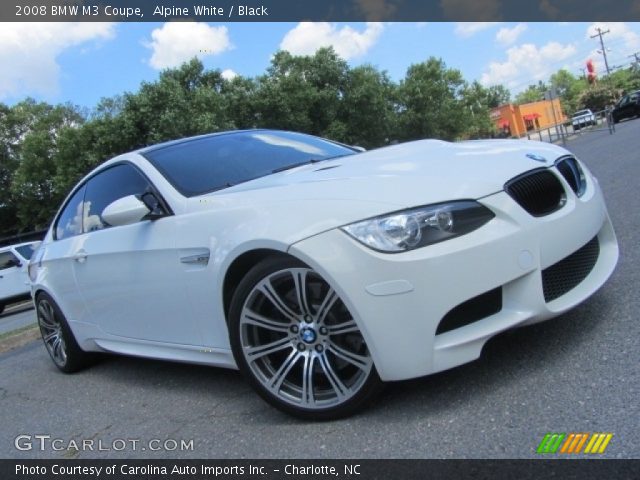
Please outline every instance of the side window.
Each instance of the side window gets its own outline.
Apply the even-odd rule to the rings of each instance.
[[[111,202],[127,196],[142,194],[150,187],[149,183],[133,166],[126,164],[120,164],[102,171],[90,179],[87,183],[85,201],[84,232],[100,230],[111,226],[102,219],[102,212]]]
[[[3,270],[17,266],[19,262],[18,258],[10,251],[0,253],[0,270]]]
[[[58,240],[76,235],[82,233],[83,204],[83,200],[85,192],[85,186],[82,186],[72,197],[66,205],[57,220],[55,230],[55,238]]]
[[[34,244],[29,244],[16,247],[15,248],[15,249],[24,259],[29,260],[32,256],[35,251],[38,247],[38,243],[32,243]]]

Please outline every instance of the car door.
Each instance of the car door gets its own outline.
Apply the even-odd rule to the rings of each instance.
[[[43,247],[40,260],[41,268],[45,269],[49,292],[53,293],[56,301],[64,313],[68,321],[77,321],[85,316],[85,303],[79,293],[73,270],[73,254],[79,249],[79,245],[82,241],[82,228],[83,204],[85,189],[85,185],[82,185],[73,193],[64,205],[60,213],[55,220],[52,231],[52,240]]]
[[[141,172],[130,163],[121,163],[101,171],[87,181],[84,205],[84,238],[75,254],[74,269],[78,287],[86,303],[87,322],[97,324],[103,331],[116,336],[163,342],[196,345],[200,344],[200,331],[189,312],[185,289],[180,287],[181,264],[175,247],[176,239],[175,217],[171,215],[155,220],[142,220],[136,223],[120,226],[110,226],[102,217],[103,210],[114,201],[130,195],[139,195],[155,189]]]
[[[9,249],[0,252],[0,301],[23,295],[29,291],[29,287],[25,283],[25,278],[23,272],[24,263]]]

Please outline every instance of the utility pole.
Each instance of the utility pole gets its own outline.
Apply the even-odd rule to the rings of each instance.
[[[610,33],[610,30],[602,31],[599,27],[595,29],[599,32],[597,34],[590,37],[593,38],[599,37],[599,38],[601,45],[601,51],[604,57],[605,64],[608,76],[610,73],[610,69],[608,63],[606,51],[603,40],[603,35]]]

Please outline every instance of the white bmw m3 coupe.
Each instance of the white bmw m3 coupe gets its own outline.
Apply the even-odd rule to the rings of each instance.
[[[251,130],[211,134],[152,146],[110,159],[81,180],[63,203],[44,241],[28,267],[43,342],[57,368],[67,373],[81,369],[95,352],[107,352],[239,369],[262,397],[277,408],[302,418],[329,419],[351,414],[373,398],[384,382],[413,378],[448,369],[478,358],[486,341],[502,331],[555,317],[587,299],[608,279],[617,264],[618,246],[598,182],[578,159],[559,146],[528,141],[493,140],[452,143],[427,139],[366,152],[314,136],[270,130]]]

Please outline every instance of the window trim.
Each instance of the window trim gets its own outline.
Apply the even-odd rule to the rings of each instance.
[[[96,171],[86,178],[71,191],[63,205],[59,210],[52,224],[52,237],[54,241],[62,240],[84,234],[94,232],[86,232],[84,229],[84,221],[81,226],[81,233],[61,239],[57,239],[57,227],[60,217],[67,207],[69,203],[74,196],[80,189],[85,188],[85,191],[82,199],[83,205],[83,216],[84,214],[84,202],[86,197],[86,187],[89,181],[98,175],[114,167],[122,165],[128,165],[134,168],[147,182],[151,188],[152,193],[157,197],[163,208],[167,212],[167,216],[173,216],[175,214],[168,203],[155,185],[141,168],[131,161],[124,159],[110,164]],[[112,226],[108,228],[117,228],[117,226]]]

